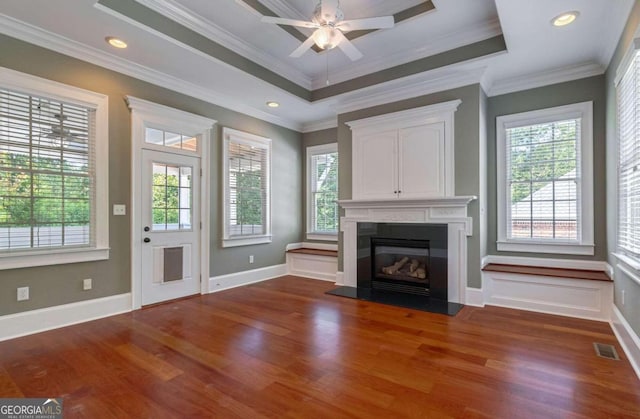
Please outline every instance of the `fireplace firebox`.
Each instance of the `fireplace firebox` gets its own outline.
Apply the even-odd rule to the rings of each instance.
[[[448,239],[448,228],[446,224],[381,223],[358,223],[358,243],[357,288],[364,290],[377,290],[416,295],[446,301],[448,296],[448,261],[447,257]]]

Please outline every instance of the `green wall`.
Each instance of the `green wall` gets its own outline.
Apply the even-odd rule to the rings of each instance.
[[[636,1],[608,69],[606,73],[606,131],[607,145],[606,149],[607,217],[606,221],[608,244],[608,261],[611,266],[616,266],[617,260],[610,252],[615,252],[617,244],[617,161],[618,157],[617,138],[617,128],[616,93],[614,83],[619,64],[630,46],[640,22],[640,1]],[[614,280],[614,303],[636,333],[640,336],[640,285],[617,270]],[[626,294],[625,303],[623,306],[621,295],[623,289]]]
[[[0,34],[0,66],[101,93],[109,96],[109,204],[124,203],[130,208],[131,159],[130,113],[124,101],[124,96],[129,95],[211,118],[219,121],[212,139],[211,214],[211,276],[285,263],[285,247],[287,243],[300,241],[302,236],[301,211],[302,134],[214,105],[60,54]],[[129,292],[131,264],[130,255],[130,216],[109,217],[110,259],[105,261],[8,270],[0,270],[0,315],[8,314]],[[272,183],[272,218],[273,242],[269,244],[222,249],[221,242],[221,126],[227,126],[271,138],[273,142]],[[30,301],[16,302],[16,289],[22,286],[30,287]],[[93,290],[82,291],[82,280],[86,278],[93,278]],[[248,254],[255,255],[255,264],[249,265]]]
[[[605,163],[605,84],[604,75],[587,78],[488,98],[488,121],[487,163],[488,191],[487,197],[488,231],[486,238],[487,254],[527,257],[574,259],[606,260],[606,222]],[[594,220],[595,256],[561,255],[498,251],[496,246],[497,234],[497,187],[496,164],[496,117],[506,115],[581,102],[593,101],[593,116]]]
[[[302,136],[303,149],[302,160],[302,212],[302,222],[303,240],[306,242],[313,242],[329,244],[334,244],[334,241],[330,241],[310,240],[306,238],[307,214],[307,201],[306,197],[308,186],[307,182],[306,163],[306,150],[308,147],[327,144],[336,143],[338,133],[336,128],[327,129],[305,133]]]
[[[458,99],[462,101],[455,115],[454,133],[455,137],[455,195],[480,195],[480,166],[479,157],[481,140],[480,135],[480,109],[481,89],[479,84],[468,86],[356,111],[339,115],[338,120],[338,143],[340,159],[340,166],[339,193],[340,199],[352,199],[352,178],[351,174],[352,158],[351,132],[346,122]],[[476,288],[481,288],[480,265],[481,261],[480,232],[480,216],[478,200],[469,204],[468,213],[473,220],[473,236],[468,238],[468,286]],[[342,237],[340,237],[339,254],[339,272],[343,269]]]

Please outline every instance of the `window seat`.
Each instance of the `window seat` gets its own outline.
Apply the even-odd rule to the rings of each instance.
[[[613,282],[603,264],[602,270],[596,264],[594,269],[576,269],[560,267],[543,267],[524,264],[489,263],[482,268],[482,290],[484,304],[602,321],[610,321],[613,300]]]
[[[486,271],[512,273],[518,274],[542,276],[578,279],[602,281],[606,281],[611,282],[612,280],[605,271],[597,270],[570,269],[564,268],[555,268],[532,266],[514,265],[489,263],[481,270]]]
[[[337,249],[326,248],[326,246],[317,246],[312,243],[295,244],[295,248],[286,249],[286,260],[289,274],[292,275],[334,282],[336,282],[336,277],[338,265],[338,253]]]

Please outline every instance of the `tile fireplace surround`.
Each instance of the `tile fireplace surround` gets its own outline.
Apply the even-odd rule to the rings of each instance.
[[[469,203],[477,198],[473,196],[456,196],[424,199],[358,200],[342,200],[338,202],[345,211],[340,224],[343,235],[343,281],[342,285],[355,288],[357,284],[357,226],[358,222],[377,223],[407,223],[446,224],[448,229],[448,302],[465,304],[465,292],[467,284],[467,237],[472,236],[472,218],[467,216],[467,207]]]

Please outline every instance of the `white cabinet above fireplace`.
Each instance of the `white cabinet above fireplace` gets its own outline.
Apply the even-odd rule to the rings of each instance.
[[[354,121],[346,122],[352,131],[352,177],[353,181],[352,198],[356,200],[387,199],[412,199],[450,196],[454,196],[454,113],[461,101],[457,100]]]

